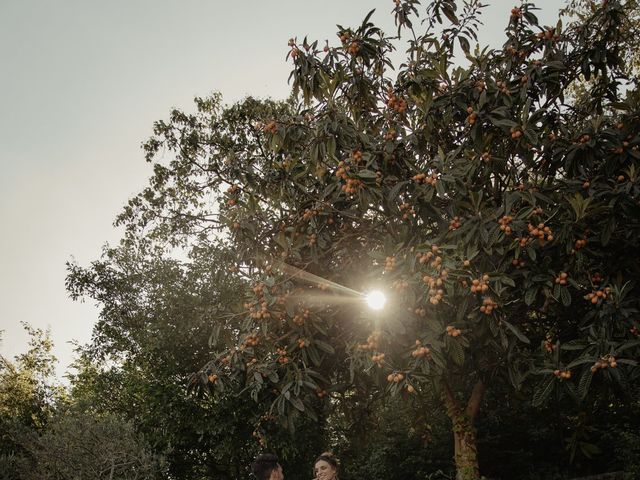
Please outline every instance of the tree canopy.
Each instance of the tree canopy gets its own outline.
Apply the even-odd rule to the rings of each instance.
[[[390,57],[397,40],[386,35],[367,18],[357,28],[339,27],[337,46],[290,40],[292,99],[283,103],[251,99],[226,107],[219,96],[196,100],[196,113],[173,111],[168,121],[156,122],[154,136],[143,146],[155,172],[147,189],[132,200],[117,221],[126,227],[129,240],[143,237],[157,248],[206,248],[223,236],[234,256],[228,271],[247,285],[243,300],[226,306],[234,315],[213,315],[211,343],[216,350],[190,384],[196,391],[220,394],[243,391],[266,410],[255,433],[268,446],[268,422],[277,421],[292,428],[303,415],[315,419],[333,405],[371,388],[384,394],[435,398],[441,401],[452,423],[458,479],[480,478],[474,424],[486,390],[508,384],[515,392],[532,387],[533,405],[565,397],[579,404],[628,395],[638,380],[638,289],[640,222],[638,174],[638,92],[635,78],[624,63],[631,39],[624,25],[626,2],[606,1],[569,25],[539,26],[534,5],[526,2],[507,13],[506,39],[502,49],[472,48],[479,25],[480,2],[440,0],[426,4],[397,0],[393,9],[400,38],[407,42],[406,60],[394,70]],[[388,290],[391,304],[378,315],[365,310],[359,293],[375,286]],[[589,91],[576,102],[569,94],[579,84]],[[162,162],[158,154],[169,151],[172,158]]]

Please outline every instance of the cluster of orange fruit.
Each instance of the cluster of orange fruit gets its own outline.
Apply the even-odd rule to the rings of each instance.
[[[471,293],[486,293],[489,289],[488,283],[490,278],[488,274],[484,274],[480,279],[473,279],[472,284],[470,288]]]
[[[425,173],[419,173],[415,175],[411,178],[415,183],[422,184],[427,184],[435,187],[438,179],[438,175],[434,172],[429,175]]]
[[[317,398],[322,398],[328,395],[328,392],[325,390],[319,388],[317,389],[316,390],[316,395],[319,397]]]
[[[439,277],[435,278],[429,275],[423,276],[422,281],[430,288],[434,288],[443,286],[444,282],[448,276],[448,272],[446,269],[441,271]]]
[[[567,370],[560,370],[558,369],[553,372],[553,374],[558,378],[563,379],[567,379],[571,378],[572,374],[571,371]]]
[[[525,56],[526,54],[526,52],[519,52],[517,48],[516,48],[512,45],[510,45],[505,49],[508,54],[515,56],[519,55],[521,56]]]
[[[395,269],[396,265],[396,261],[395,257],[389,256],[390,257],[386,257],[384,270],[387,271],[391,271]]]
[[[405,379],[404,374],[400,373],[392,373],[387,376],[387,381],[390,383],[398,383]]]
[[[253,334],[249,334],[243,341],[240,346],[241,351],[242,350],[247,347],[254,347],[258,345],[260,341],[258,337],[254,332]]]
[[[551,334],[547,334],[544,342],[544,346],[545,350],[549,353],[553,352],[555,348],[555,344],[553,342],[553,338]]]
[[[312,209],[306,208],[303,214],[303,220],[309,220],[315,216],[317,216],[319,212],[315,209]]]
[[[439,252],[440,248],[435,244],[431,246],[431,251],[427,252],[419,252],[415,255],[418,259],[420,264],[422,264],[426,263],[433,258],[435,254]]]
[[[398,113],[402,113],[406,110],[408,105],[406,100],[403,98],[395,95],[394,91],[389,90],[388,95],[387,106],[391,109]]]
[[[423,317],[426,315],[426,311],[424,308],[420,307],[416,308],[414,310],[415,315],[417,315],[421,317]],[[411,311],[410,307],[408,310]]]
[[[260,302],[258,307],[258,302],[254,301],[250,302],[244,304],[245,309],[249,310],[250,317],[254,319],[267,319],[272,317],[268,309],[268,305],[266,301]]]
[[[586,246],[587,240],[585,239],[577,239],[574,244],[574,248],[577,250],[582,248]]]
[[[610,292],[610,288],[606,287],[605,289],[601,290],[597,290],[591,293],[587,294],[584,298],[589,301],[593,304],[597,304],[599,300],[606,300]]]
[[[349,178],[347,172],[349,172],[351,168],[344,160],[341,160],[338,164],[338,168],[335,173],[335,176],[343,180],[347,180]]]
[[[456,337],[462,334],[462,332],[461,330],[450,325],[449,324],[446,328],[446,334],[452,337]]]
[[[359,344],[359,348],[363,350],[377,351],[378,350],[381,333],[380,331],[374,331],[368,336],[366,344]]]
[[[510,131],[511,135],[511,138],[515,140],[519,139],[523,134],[522,130],[518,127],[511,127]]]
[[[343,191],[348,194],[356,194],[363,185],[363,184],[362,180],[349,178],[346,180],[346,184],[341,187],[342,191]]]
[[[392,288],[393,288],[400,291],[406,290],[409,286],[409,285],[408,281],[402,279],[398,279],[392,283]]]
[[[317,234],[314,233],[307,236],[307,241],[310,247],[316,244],[317,242]]]
[[[298,342],[298,347],[301,348],[305,348],[307,345],[307,341],[305,339],[301,338],[299,338],[297,342]]]
[[[357,55],[360,50],[360,46],[359,41],[355,40],[351,42],[350,43],[347,48],[347,53],[353,56]]]
[[[505,82],[499,81],[497,83],[498,88],[501,93],[506,95],[510,95],[510,92],[508,86]]]
[[[452,220],[450,220],[448,228],[449,231],[453,231],[459,228],[460,228],[461,224],[460,218],[459,216],[455,216]]]
[[[554,279],[555,284],[562,285],[566,285],[567,283],[568,274],[565,272],[560,272],[558,276]]]
[[[598,370],[608,368],[617,368],[617,362],[614,356],[610,355],[601,358],[596,361],[594,365],[590,369],[592,373],[596,373]]]
[[[216,383],[218,379],[218,375],[214,374],[209,374],[208,377],[208,381],[211,383]]]
[[[428,293],[429,293],[429,302],[433,305],[437,305],[442,299],[444,294],[444,290],[442,289],[430,289]]]
[[[277,348],[276,352],[278,356],[278,363],[283,364],[288,364],[290,360],[288,356],[287,357],[287,352],[285,348]]]
[[[416,349],[412,351],[411,356],[414,358],[422,358],[426,357],[430,354],[430,350],[428,347],[422,346],[422,345],[420,340],[416,340],[415,345],[416,345]]]
[[[347,43],[348,40],[350,40],[352,35],[350,31],[346,30],[340,32],[339,31],[337,35],[339,36],[340,40],[343,44]]]
[[[510,215],[506,215],[499,219],[498,222],[500,226],[500,230],[504,232],[506,236],[507,235],[511,235],[512,231],[512,230],[509,224],[513,219],[514,218]]]
[[[403,212],[402,217],[403,220],[407,220],[412,217],[415,216],[415,210],[411,204],[405,202],[405,203],[401,204],[400,207],[401,212]]]
[[[555,30],[554,28],[549,28],[543,32],[539,32],[536,36],[540,39],[550,40],[554,38]]]
[[[439,256],[435,256],[433,260],[430,264],[431,267],[437,270],[441,269],[442,267],[442,257],[438,255]],[[447,271],[445,270],[442,271],[445,272],[445,279],[446,277]]]
[[[469,106],[467,109],[468,116],[466,117],[465,122],[472,126],[476,123],[478,115],[474,110],[472,106]]]
[[[277,132],[277,126],[276,122],[272,120],[263,126],[263,130],[264,132],[273,134]]]
[[[551,229],[543,223],[538,223],[537,227],[530,223],[529,222],[528,227],[529,235],[533,238],[537,238],[542,245],[546,241],[553,241],[554,237],[553,238],[553,233]]]
[[[483,313],[487,315],[491,315],[492,311],[498,307],[498,304],[492,299],[488,297],[487,297],[483,299],[483,303],[479,310]]]
[[[385,355],[384,353],[378,353],[380,354],[373,355],[371,358],[372,361],[377,364],[378,367],[382,367],[382,362],[384,361]]]
[[[301,326],[305,324],[306,319],[308,319],[310,312],[308,309],[306,309],[301,312],[303,313],[298,313],[294,316],[293,321],[296,325]]]
[[[257,359],[255,357],[251,359],[246,363],[246,367],[248,368],[257,363]]]
[[[512,260],[512,265],[516,267],[517,268],[521,268],[525,266],[526,264],[526,263],[523,258],[520,258]]]

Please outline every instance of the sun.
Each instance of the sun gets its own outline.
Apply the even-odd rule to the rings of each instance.
[[[382,292],[378,290],[374,290],[366,294],[365,299],[366,302],[369,307],[374,310],[379,310],[383,308],[386,302],[386,296]]]

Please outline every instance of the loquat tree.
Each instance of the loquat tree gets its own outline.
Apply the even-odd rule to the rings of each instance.
[[[629,37],[621,28],[625,2],[610,0],[569,25],[541,26],[530,2],[509,11],[503,49],[472,48],[479,26],[479,1],[435,0],[422,7],[417,0],[394,0],[398,37],[389,38],[370,21],[371,13],[357,29],[339,27],[337,46],[290,40],[292,99],[285,103],[249,99],[226,108],[218,96],[196,100],[197,113],[172,112],[169,122],[158,122],[145,150],[149,162],[168,149],[173,158],[155,163],[150,187],[132,200],[119,218],[131,237],[142,235],[172,246],[205,243],[224,233],[236,254],[231,270],[252,285],[234,314],[239,321],[231,328],[215,326],[211,341],[218,351],[192,380],[192,387],[220,394],[232,390],[248,395],[266,410],[254,432],[262,444],[268,443],[269,422],[279,421],[292,427],[302,415],[312,417],[374,385],[378,391],[411,399],[436,396],[452,422],[457,479],[480,479],[475,423],[486,390],[497,384],[534,385],[533,404],[542,405],[549,397],[566,397],[582,403],[605,390],[623,396],[637,380],[640,242],[639,128],[637,79],[623,65]],[[359,293],[375,286],[388,292],[389,304],[375,315],[366,308]],[[407,59],[394,71],[391,55],[398,40],[407,38]],[[588,100],[572,104],[566,92],[588,79]]]

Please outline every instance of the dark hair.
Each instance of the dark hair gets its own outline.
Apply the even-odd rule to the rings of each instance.
[[[324,461],[331,465],[336,471],[338,471],[339,465],[338,459],[330,452],[324,452],[318,456],[314,462],[314,466],[317,462],[322,461]]]
[[[262,454],[257,457],[251,466],[252,474],[259,480],[268,480],[273,470],[277,469],[279,465],[279,460],[277,456],[273,454]]]

